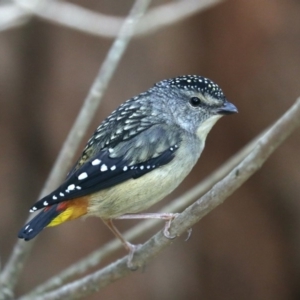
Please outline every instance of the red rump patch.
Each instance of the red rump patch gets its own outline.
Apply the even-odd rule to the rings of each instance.
[[[59,211],[63,211],[67,209],[68,205],[69,204],[71,204],[66,202],[68,201],[64,201],[64,202],[59,203],[56,210]]]

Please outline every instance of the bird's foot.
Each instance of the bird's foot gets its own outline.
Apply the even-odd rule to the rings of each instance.
[[[171,213],[169,214],[163,214],[165,215],[164,218],[166,221],[165,226],[163,232],[165,237],[169,239],[173,239],[176,238],[176,235],[170,235],[169,229],[170,229],[172,221],[180,214],[178,213],[171,214]]]
[[[134,271],[138,269],[138,266],[133,264],[132,259],[133,261],[134,253],[142,246],[141,244],[135,245],[128,242],[126,242],[126,247],[128,251],[128,254],[127,265],[130,270]]]

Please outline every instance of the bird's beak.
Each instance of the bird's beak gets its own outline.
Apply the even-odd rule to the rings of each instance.
[[[222,107],[220,108],[218,108],[217,113],[223,115],[227,115],[237,113],[238,111],[236,107],[236,106],[231,103],[227,101],[226,101]]]

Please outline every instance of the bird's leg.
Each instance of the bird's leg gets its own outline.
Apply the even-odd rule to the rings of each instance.
[[[169,239],[173,239],[177,236],[171,236],[169,232],[172,220],[178,216],[180,214],[176,213],[145,213],[141,214],[125,214],[116,218],[117,219],[161,219],[166,221],[163,233],[164,233],[165,237]]]
[[[114,234],[122,243],[127,251],[128,251],[128,257],[127,266],[131,269],[135,269],[132,263],[133,256],[135,251],[139,248],[140,245],[134,245],[125,240],[121,233],[119,231],[114,225],[112,221],[112,219],[105,219],[107,220],[103,220],[103,221]]]

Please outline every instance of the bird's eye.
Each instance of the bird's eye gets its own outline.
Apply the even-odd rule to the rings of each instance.
[[[190,99],[190,104],[195,107],[196,107],[200,106],[201,102],[201,100],[197,97],[193,97],[191,98]]]

